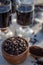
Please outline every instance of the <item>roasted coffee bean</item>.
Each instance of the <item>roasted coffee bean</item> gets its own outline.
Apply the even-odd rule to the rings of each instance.
[[[19,43],[19,39],[18,41],[15,42],[18,43]]]
[[[13,42],[15,45],[16,41],[16,40],[14,40]]]
[[[9,50],[10,49],[13,47],[9,46]]]
[[[15,47],[14,43],[12,46],[13,47]]]
[[[14,40],[14,38],[10,38],[12,39],[13,42]]]
[[[3,49],[7,52],[9,51],[9,48],[7,48]]]
[[[37,43],[35,42],[40,42],[35,38],[31,38],[29,42],[31,42],[33,45]]]
[[[6,42],[4,45],[5,47],[9,45],[7,44]]]
[[[20,47],[24,47],[23,46],[22,42],[21,44],[19,44]]]
[[[19,49],[20,50],[22,50],[21,46]]]
[[[38,42],[38,40],[34,38],[35,42]]]
[[[6,49],[5,47],[5,51],[8,51],[7,47]]]
[[[16,48],[12,48],[12,51],[16,50],[14,49]]]
[[[22,45],[26,47],[26,44]]]

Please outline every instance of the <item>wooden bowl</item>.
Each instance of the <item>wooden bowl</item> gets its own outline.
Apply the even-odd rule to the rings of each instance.
[[[33,55],[30,51],[30,49],[31,47],[31,49],[35,47],[36,48],[41,48],[37,46],[32,46],[29,48],[30,55],[34,57],[35,58],[43,58],[43,56],[38,55],[38,56],[34,54]],[[43,49],[42,47],[41,49]],[[36,52],[35,50],[34,52]],[[39,51],[39,53],[40,53],[40,52]]]
[[[8,63],[15,65],[13,64],[18,64],[24,61],[28,55],[29,51],[29,46],[26,40],[24,39],[28,46],[26,50],[21,54],[17,55],[18,56],[8,54],[6,51],[4,51],[3,47],[5,40],[2,44],[2,53],[3,57],[8,61],[6,62],[10,62]]]

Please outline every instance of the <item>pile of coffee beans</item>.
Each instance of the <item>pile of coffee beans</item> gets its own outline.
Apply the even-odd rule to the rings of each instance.
[[[38,61],[34,62],[38,65],[43,65],[43,61],[36,60]]]
[[[34,65],[38,64],[36,65],[43,65],[43,61],[42,61],[37,58],[35,58],[36,62],[35,61]]]
[[[36,56],[40,56],[43,57],[43,48],[41,48],[37,46],[31,46],[29,50],[30,50],[30,53]]]
[[[14,55],[18,55],[22,53],[26,50],[28,45],[27,44],[26,40],[20,37],[11,37],[13,38],[8,38],[8,39],[4,41],[3,47],[4,51],[5,51],[9,54]]]
[[[43,65],[43,61],[42,61],[39,59],[35,57],[35,61],[33,61],[31,62],[35,64],[33,65]]]

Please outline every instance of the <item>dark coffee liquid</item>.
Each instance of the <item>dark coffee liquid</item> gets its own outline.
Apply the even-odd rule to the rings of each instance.
[[[9,8],[9,6],[4,5],[6,4],[0,3],[0,28],[5,28],[9,26],[10,26],[11,20],[11,8]]]
[[[17,9],[17,23],[24,26],[28,25],[32,23],[33,16],[33,12],[31,4],[30,6],[26,5],[22,5],[18,7],[20,8]]]

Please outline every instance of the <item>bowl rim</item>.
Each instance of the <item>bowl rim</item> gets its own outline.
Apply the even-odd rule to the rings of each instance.
[[[2,52],[3,52],[8,55],[11,56],[15,56],[16,57],[21,56],[27,52],[28,49],[28,53],[29,51],[29,44],[28,43],[24,38],[20,37],[22,39],[25,41],[26,41],[27,47],[27,49],[25,51],[20,54],[16,55],[10,54],[5,51],[4,52],[3,45],[4,43],[7,39],[12,38],[14,37],[10,37],[5,40],[4,41],[3,43],[2,41]]]

